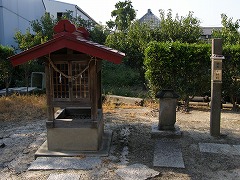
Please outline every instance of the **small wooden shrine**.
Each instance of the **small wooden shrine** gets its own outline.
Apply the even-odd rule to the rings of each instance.
[[[118,51],[88,40],[89,34],[84,28],[77,28],[67,20],[61,20],[54,28],[55,35],[52,39],[45,43],[34,47],[9,58],[14,66],[22,64],[33,59],[42,59],[45,63],[46,84],[47,106],[47,115],[48,119],[46,123],[47,131],[47,147],[49,151],[98,151],[102,145],[104,130],[104,125],[102,111],[101,73],[101,63],[102,59],[118,64],[125,55]]]

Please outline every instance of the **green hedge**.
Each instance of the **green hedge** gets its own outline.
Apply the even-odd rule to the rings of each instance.
[[[195,95],[210,95],[211,87],[211,62],[210,58],[211,54],[211,45],[203,44],[191,44],[175,42],[171,43],[151,42],[145,52],[145,57],[144,64],[147,72],[145,73],[152,96],[155,96],[156,92],[162,89],[174,89],[181,97],[184,101],[188,96]],[[237,101],[237,97],[240,98],[240,81],[233,77],[240,77],[240,45],[224,46],[223,49],[223,55],[225,56],[225,60],[223,60],[223,72],[222,95],[226,100],[233,103]]]
[[[152,95],[155,95],[158,90],[165,89],[173,89],[184,99],[191,95],[199,94],[204,93],[209,91],[210,81],[210,68],[211,64],[210,57],[210,45],[206,44],[192,44],[176,42],[171,43],[155,42],[151,42],[145,52],[145,57],[144,64],[146,68],[146,79],[148,80],[148,84],[151,91]]]
[[[211,45],[205,44],[192,44],[176,42],[170,43],[155,42],[151,42],[145,52],[145,58],[144,63],[146,71],[145,75],[152,95],[154,96],[156,92],[162,89],[173,89],[178,92],[182,99],[186,99],[190,95],[206,95],[207,92],[210,96],[211,84],[211,62],[210,58],[211,54]],[[222,88],[223,96],[230,98],[231,102],[235,102],[237,96],[240,97],[240,82],[232,77],[240,77],[240,45],[235,45],[233,46],[227,46],[223,47],[223,55],[225,56],[225,60],[223,60],[223,83]]]
[[[223,60],[223,96],[231,98],[229,99],[231,102],[235,102],[237,101],[237,97],[240,98],[240,74],[240,45],[229,45],[224,47],[223,48],[223,53],[225,57],[225,60]]]

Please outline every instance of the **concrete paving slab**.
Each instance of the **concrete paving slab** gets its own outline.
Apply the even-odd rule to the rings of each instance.
[[[240,155],[240,145],[233,145],[233,146],[238,152]]]
[[[79,180],[80,179],[80,175],[76,174],[64,173],[60,174],[50,174],[50,175],[47,180]]]
[[[134,164],[120,169],[118,169],[115,171],[119,176],[125,180],[143,180],[154,177],[160,174],[159,173],[159,172],[149,168],[145,165],[141,164]]]
[[[99,166],[102,162],[100,158],[101,157],[86,157],[82,158],[78,157],[38,157],[34,162],[33,161],[28,169],[29,170],[57,170],[76,169],[87,170],[95,168]]]
[[[232,170],[220,171],[214,172],[214,174],[217,178],[218,176],[218,180],[239,180],[240,174],[240,169],[236,169]]]
[[[221,144],[211,143],[199,143],[199,146],[200,152],[214,153],[218,154],[233,155],[240,155],[240,145]]]
[[[185,167],[182,155],[181,148],[180,144],[178,142],[172,141],[157,140],[155,144],[153,166],[165,167],[184,168],[186,168]]]

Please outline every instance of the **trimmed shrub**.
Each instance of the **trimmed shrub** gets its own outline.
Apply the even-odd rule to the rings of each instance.
[[[210,90],[210,74],[211,65],[210,56],[211,54],[210,49],[210,45],[206,44],[192,44],[176,42],[171,43],[157,42],[151,42],[145,52],[145,57],[144,64],[146,69],[146,73],[145,73],[152,96],[154,96],[159,90],[166,89],[172,89],[176,91],[184,101],[191,95],[201,94]]]
[[[223,92],[223,96],[227,102],[228,100],[234,104],[237,102],[240,103],[240,102],[237,101],[240,101],[240,45],[230,45],[223,47],[223,53],[225,57],[225,60],[223,60],[223,82],[222,86]]]
[[[146,70],[145,76],[148,82],[152,97],[160,90],[165,89],[173,89],[180,95],[182,100],[187,100],[189,96],[200,95],[210,95],[211,87],[211,45],[205,44],[191,44],[175,42],[171,43],[155,42],[151,42],[145,52],[145,58],[144,63]],[[223,60],[223,74],[222,93],[222,97],[235,105],[237,101],[240,101],[240,45],[223,46],[223,55],[225,56],[225,60]]]

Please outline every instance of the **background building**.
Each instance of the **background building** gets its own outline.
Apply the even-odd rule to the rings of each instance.
[[[37,19],[38,19],[45,13],[45,9],[44,4],[41,0],[0,0],[0,44],[4,45],[13,46],[16,44],[14,38],[13,38],[15,33],[20,30],[20,31],[25,32],[25,31],[29,26],[30,28],[30,21]]]
[[[148,9],[147,13],[142,17],[139,19],[139,22],[142,23],[150,23],[151,26],[155,27],[159,25],[160,23],[160,19],[152,13],[151,9]]]
[[[57,1],[53,0],[0,0],[0,44],[7,46],[15,46],[17,45],[14,39],[14,36],[17,31],[22,31],[20,32],[25,33],[26,29],[30,27],[30,22],[34,20],[39,19],[47,12],[48,12],[56,18],[61,16],[68,11],[72,11],[72,16],[75,17],[81,16],[80,17],[85,20],[90,20],[95,22],[89,15],[76,5]]]
[[[61,17],[66,13],[68,12],[66,11],[71,11],[72,13],[71,15],[74,17],[80,17],[85,20],[90,20],[96,23],[94,19],[93,19],[85,12],[79,7],[77,5],[61,2],[53,0],[43,0],[44,4],[45,4],[46,12],[48,12],[56,18]]]
[[[212,38],[212,34],[213,30],[220,30],[223,28],[221,27],[201,27],[203,32],[201,36],[202,39],[211,39]]]

